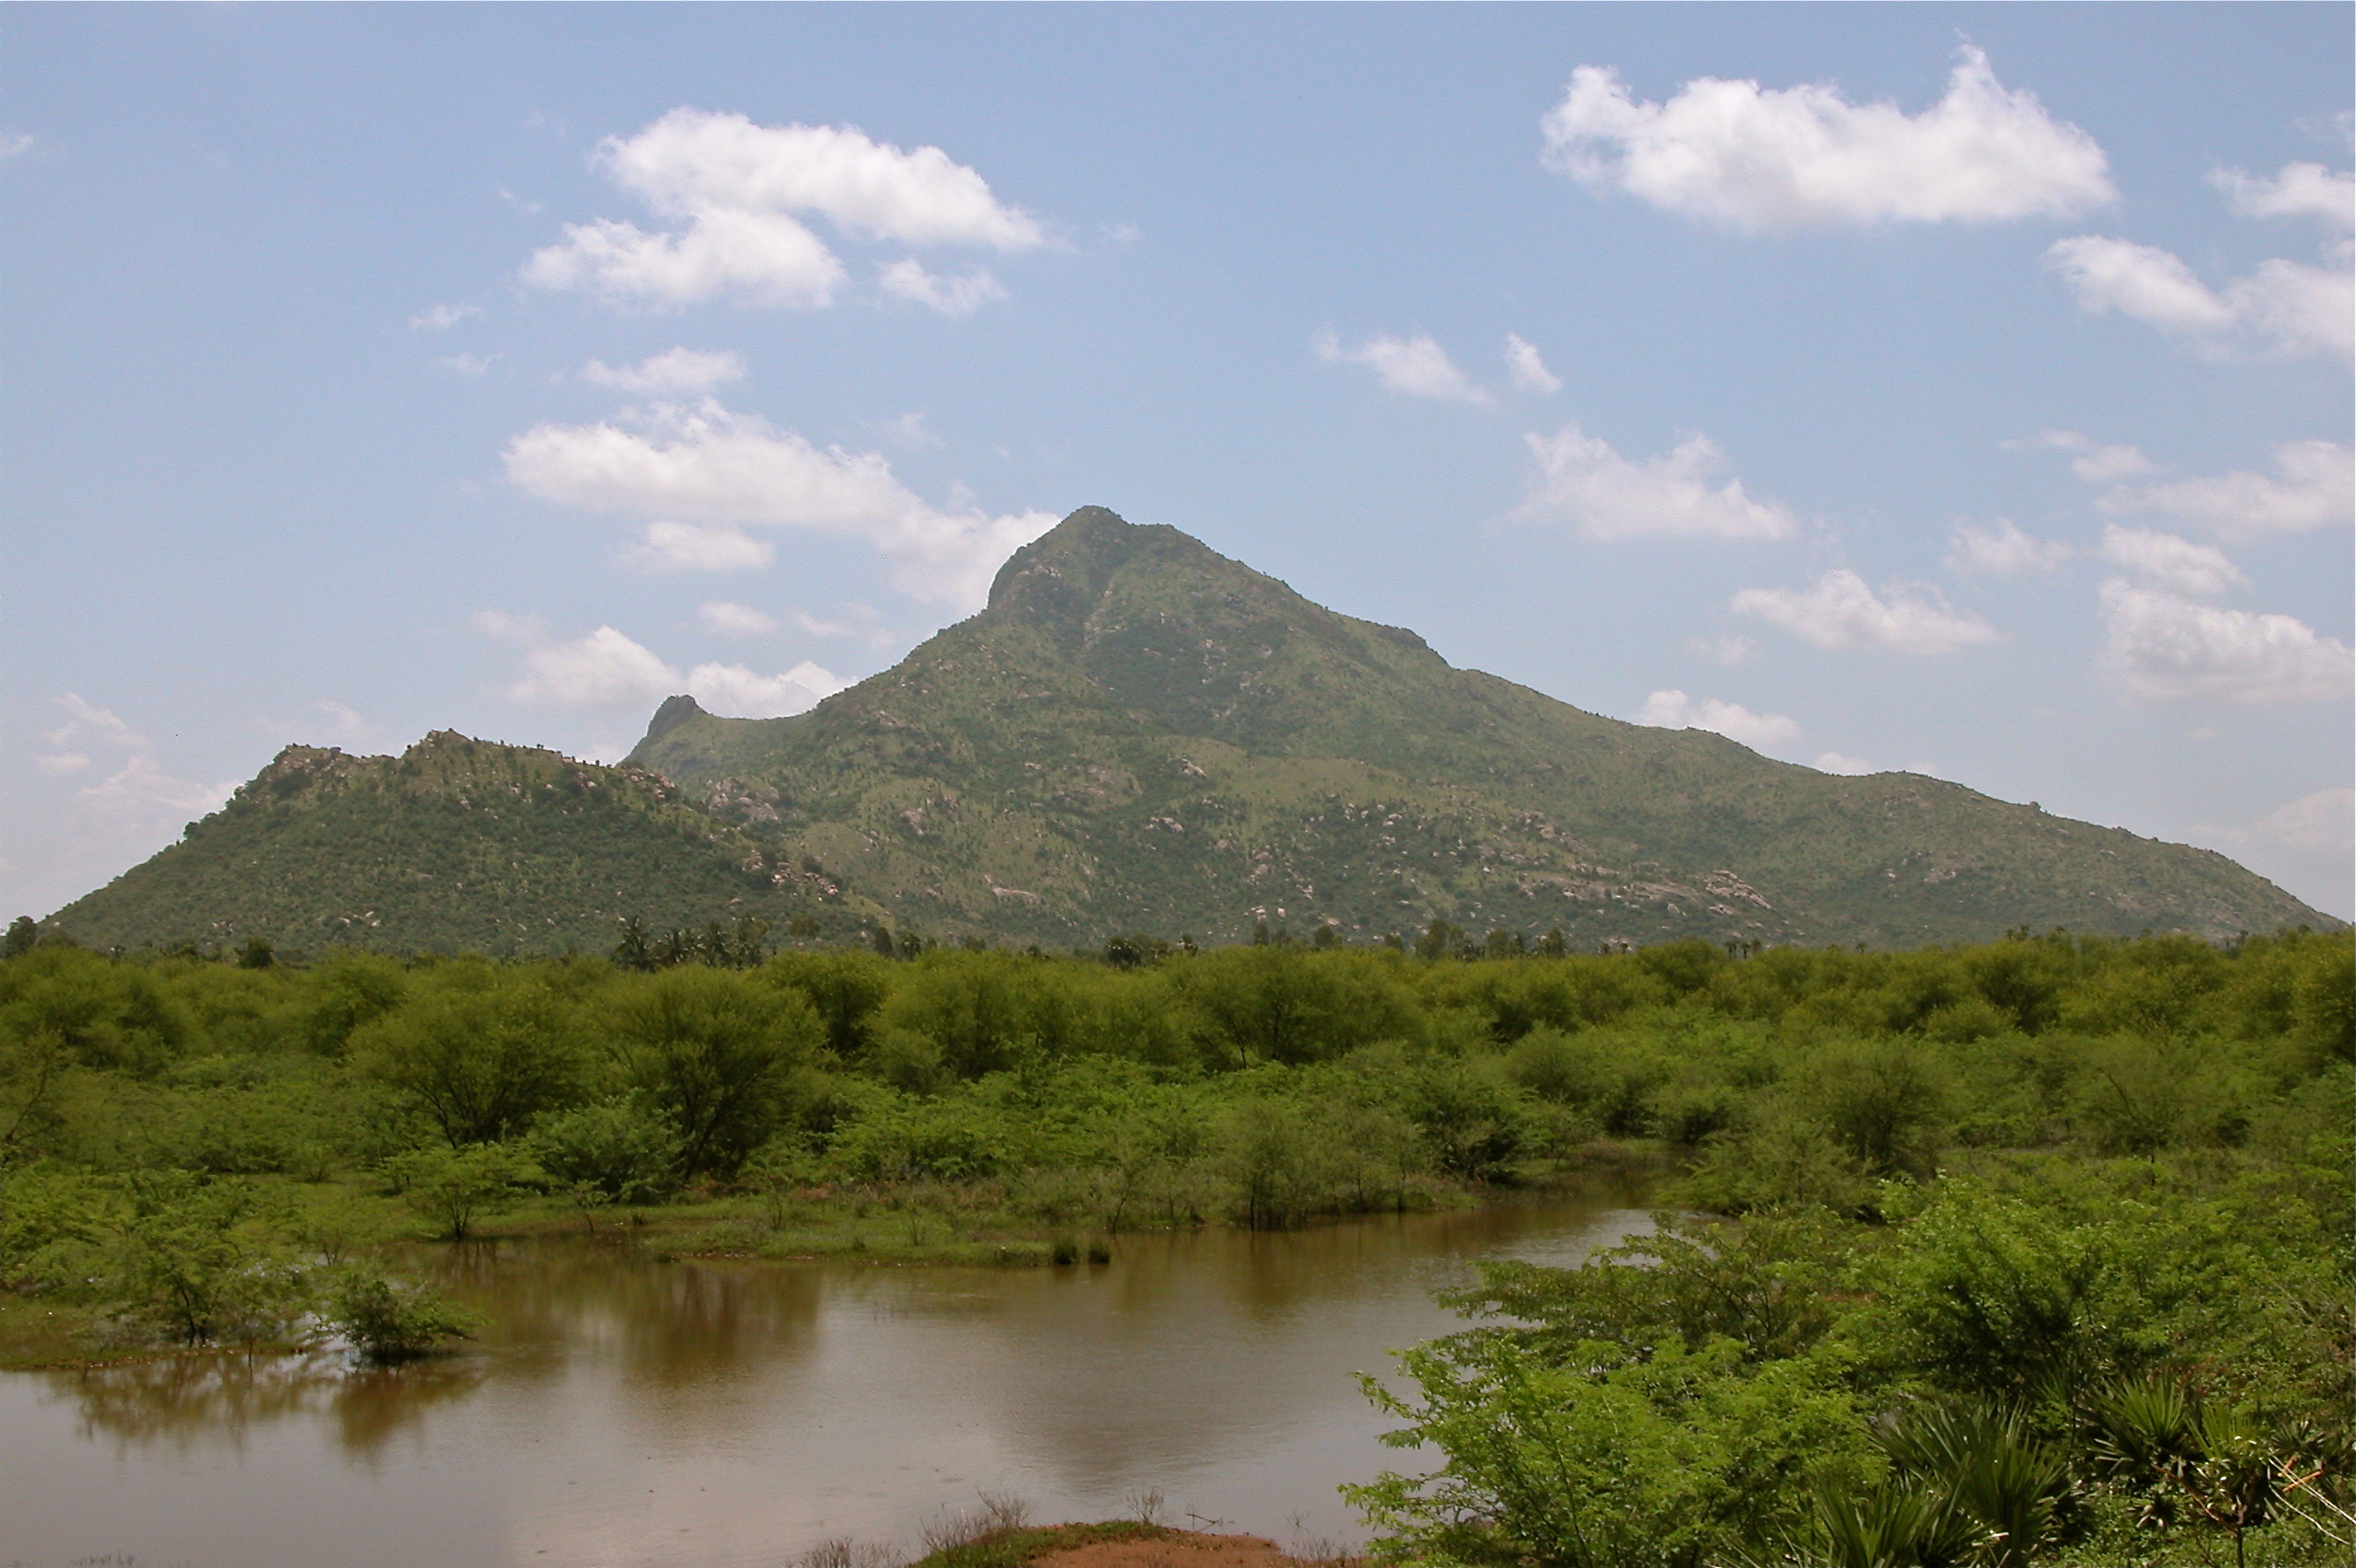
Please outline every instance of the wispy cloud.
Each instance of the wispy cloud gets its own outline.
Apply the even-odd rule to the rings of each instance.
[[[2113,489],[2097,501],[2102,510],[2112,514],[2156,513],[2236,540],[2356,525],[2356,464],[2350,448],[2327,440],[2279,443],[2273,450],[2275,473],[2269,476],[2245,470]]]
[[[750,606],[729,601],[704,602],[698,609],[698,620],[710,629],[731,636],[764,636],[774,633],[780,623],[772,617]]]
[[[1505,355],[1511,381],[1516,389],[1530,395],[1544,396],[1560,391],[1565,383],[1548,368],[1537,347],[1515,334],[1508,334],[1505,341]]]
[[[1948,571],[1963,576],[2014,576],[2055,570],[2069,559],[2073,552],[2065,543],[2031,537],[2009,519],[1998,518],[1987,526],[1961,523],[1953,530],[1951,547],[1943,562]]]
[[[732,351],[716,352],[677,347],[649,357],[634,365],[611,366],[592,359],[580,372],[580,379],[590,385],[636,394],[668,396],[699,393],[743,379],[747,373],[744,356]]]
[[[410,318],[410,325],[412,329],[425,331],[445,331],[469,318],[479,318],[484,314],[479,306],[469,304],[435,304]]]
[[[912,259],[903,259],[883,267],[878,281],[884,293],[925,306],[943,316],[957,318],[972,315],[983,306],[1008,298],[1008,291],[987,269],[975,268],[958,278],[934,274]]]
[[[114,714],[69,691],[54,700],[66,721],[44,736],[51,749],[35,756],[36,767],[52,777],[87,778],[74,791],[72,835],[87,849],[110,846],[153,847],[189,822],[220,809],[236,788],[234,782],[207,783],[178,777],[165,768],[149,736]]]
[[[1398,395],[1485,406],[1495,402],[1494,395],[1467,377],[1432,337],[1423,334],[1403,338],[1381,334],[1352,346],[1345,346],[1332,331],[1324,331],[1312,340],[1315,352],[1322,363],[1356,364],[1372,369],[1382,389]]]
[[[622,551],[621,563],[649,572],[718,572],[757,570],[772,563],[776,553],[773,542],[755,537],[733,525],[697,525],[660,519],[643,526],[639,541]]]
[[[1734,613],[1757,618],[1824,649],[1934,656],[1996,640],[2000,634],[1977,617],[1951,609],[1934,589],[1896,587],[1878,594],[1854,571],[1836,568],[1800,590],[1753,588],[1738,592],[1729,604]]]
[[[1535,467],[1514,515],[1520,521],[1565,525],[1598,540],[1672,536],[1759,539],[1786,538],[1797,530],[1797,518],[1781,502],[1753,499],[1737,478],[1713,483],[1727,466],[1722,453],[1705,435],[1689,434],[1671,451],[1641,460],[1625,458],[1600,438],[1587,436],[1576,423],[1566,423],[1554,436],[1527,435]]]

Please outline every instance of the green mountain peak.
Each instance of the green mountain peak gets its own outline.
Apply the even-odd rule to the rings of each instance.
[[[2330,920],[2220,855],[2059,818],[1920,775],[1839,778],[1769,759],[1713,733],[1625,724],[1444,660],[1414,633],[1340,615],[1180,532],[1088,506],[1012,556],[980,613],[931,637],[899,663],[789,719],[718,718],[684,695],[664,701],[630,757],[615,768],[436,731],[396,758],[291,746],[180,842],[52,917],[52,927],[96,946],[226,945],[254,935],[299,951],[343,941],[399,951],[541,951],[607,948],[626,916],[658,929],[748,917],[838,937],[876,922],[946,938],[1093,944],[1118,931],[1235,940],[1264,922],[1369,940],[1445,919],[1472,931],[1563,932],[1579,947],[1666,940],[1896,945],[1985,939],[2017,926],[2107,933],[2179,929],[2214,938]]]
[[[899,664],[791,719],[741,721],[666,705],[631,757],[723,816],[758,812],[764,830],[812,852],[904,919],[932,930],[1086,941],[1128,928],[1234,938],[1260,922],[1334,923],[1361,939],[1443,917],[1474,928],[1564,929],[1579,942],[1700,935],[1720,940],[1904,943],[1985,937],[2021,924],[2098,931],[2180,928],[2213,935],[2328,920],[2220,856],[2061,819],[1918,775],[1839,778],[1768,759],[1705,731],[1669,732],[1606,719],[1444,660],[1413,633],[1336,614],[1180,532],[1085,507],[1014,555],[998,575],[986,609],[923,643]]]

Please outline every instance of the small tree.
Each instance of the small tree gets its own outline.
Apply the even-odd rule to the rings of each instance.
[[[453,1148],[515,1136],[544,1111],[572,1100],[579,1090],[581,1048],[573,1012],[547,985],[493,980],[479,989],[410,1004],[355,1032],[352,1050],[360,1069],[392,1087],[429,1117]]]
[[[452,1305],[429,1289],[407,1281],[396,1281],[372,1266],[355,1265],[341,1272],[328,1287],[321,1315],[370,1364],[390,1365],[425,1355],[445,1341],[470,1338],[480,1325],[477,1315]]]
[[[607,1019],[619,1075],[675,1128],[679,1143],[675,1170],[681,1180],[730,1175],[770,1136],[782,1115],[794,1072],[813,1059],[825,1032],[817,1013],[801,995],[730,973],[691,965],[630,983],[618,993]]]
[[[399,1159],[403,1200],[414,1210],[433,1223],[440,1237],[456,1242],[468,1238],[481,1214],[546,1178],[535,1164],[515,1149],[498,1144],[484,1144],[456,1150],[430,1149],[415,1151]]]

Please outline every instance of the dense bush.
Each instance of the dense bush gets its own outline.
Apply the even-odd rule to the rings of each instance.
[[[0,1292],[68,1305],[124,1343],[268,1343],[333,1324],[363,1354],[398,1360],[468,1327],[433,1298],[376,1270],[372,1243],[388,1235],[464,1237],[529,1214],[679,1200],[775,1239],[813,1206],[990,1215],[1053,1235],[1218,1221],[1272,1228],[1552,1178],[1593,1158],[1664,1163],[1680,1219],[1576,1271],[1501,1263],[1460,1304],[1490,1320],[1415,1354],[1391,1408],[1447,1468],[1380,1480],[1358,1494],[1394,1552],[1434,1564],[2186,1562],[2242,1544],[2265,1562],[2346,1561],[2320,1526],[2347,1505],[2356,1195],[2350,1175],[2356,971],[2348,937],[2295,933],[2231,945],[2041,938],[1900,953],[1671,946],[1635,953],[1464,958],[1278,943],[1203,953],[1130,937],[1103,955],[791,950],[754,967],[332,956],[308,967],[31,947],[0,962]]]

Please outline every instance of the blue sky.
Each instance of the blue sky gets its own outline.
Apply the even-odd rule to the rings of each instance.
[[[12,7],[0,14],[0,495],[9,536],[0,731],[0,913],[44,913],[147,856],[290,741],[396,751],[434,727],[614,758],[668,690],[738,714],[794,711],[968,612],[1004,552],[1081,503],[1181,527],[1339,610],[1421,630],[1443,654],[1619,718],[1717,728],[1773,755],[1839,770],[1911,767],[2050,810],[2222,849],[2342,917],[2350,907],[2350,9],[2344,6],[553,7]]]

